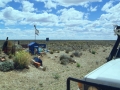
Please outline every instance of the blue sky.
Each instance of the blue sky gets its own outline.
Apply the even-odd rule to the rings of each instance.
[[[113,29],[113,25],[120,25],[120,0],[0,0],[0,40],[5,40],[7,36],[10,39],[18,40],[25,39],[35,39],[35,30],[34,25],[36,25],[36,27],[39,31],[39,35],[36,35],[36,39],[40,40],[44,40],[49,37],[50,40],[116,40],[117,36],[114,35]]]

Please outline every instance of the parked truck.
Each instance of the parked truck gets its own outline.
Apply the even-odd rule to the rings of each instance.
[[[117,36],[117,39],[112,49],[108,58],[107,59],[107,63],[104,64],[98,68],[89,73],[90,74],[85,75],[83,79],[82,80],[71,77],[70,76],[67,80],[67,90],[70,90],[70,81],[73,81],[78,82],[78,90],[120,90],[120,44],[119,46],[120,40],[120,26],[116,25],[115,27],[114,25],[114,31]]]

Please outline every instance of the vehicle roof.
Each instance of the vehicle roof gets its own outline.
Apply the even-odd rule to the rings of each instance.
[[[98,68],[86,75],[84,78],[85,81],[96,83],[106,85],[115,87],[119,87],[120,89],[120,59],[115,59],[113,60],[112,60],[104,64]]]

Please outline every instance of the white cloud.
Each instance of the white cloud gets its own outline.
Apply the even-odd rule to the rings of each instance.
[[[53,2],[50,0],[47,1],[43,3],[45,3],[45,7],[49,9],[54,8],[56,9],[57,3]]]
[[[89,6],[89,3],[84,2],[80,4],[82,6],[86,8],[90,7]]]
[[[37,23],[37,24],[42,26],[43,24],[43,26],[46,25],[44,26],[49,25],[47,26],[56,25],[58,22],[58,18],[55,14],[51,14],[46,12],[39,14],[28,12],[24,12],[17,10],[15,10],[15,9],[11,7],[7,7],[1,11],[0,16],[0,20],[3,20],[5,23],[5,25],[13,25],[17,23],[20,24],[25,24],[23,25],[27,24],[32,25],[30,24],[36,23]]]
[[[8,7],[6,8],[3,10],[2,10],[4,18],[10,20],[16,20],[23,19],[21,18],[22,16],[20,13],[19,15],[20,11],[16,10],[11,7]],[[17,14],[17,18],[16,16]]]
[[[113,5],[113,1],[111,1],[107,2],[102,8],[102,11],[106,11],[107,12]]]
[[[90,1],[86,0],[57,0],[60,4],[62,6],[68,7],[74,5],[76,6],[81,5],[86,7],[86,4],[88,6],[87,2],[88,3],[93,2],[101,2],[103,0],[88,0]]]
[[[84,16],[84,17],[87,21],[89,14],[90,13],[85,13]]]
[[[76,10],[73,8],[69,8],[71,9],[62,9],[57,12],[61,14],[60,17],[60,22],[66,22],[72,20],[80,20],[84,19],[84,13]]]
[[[87,18],[91,18],[89,17],[89,13],[85,12],[79,11],[72,6],[74,8],[65,8],[58,11],[57,14],[51,11],[59,5],[67,7],[71,5],[82,5],[85,7],[89,8],[90,4],[90,2],[101,2],[101,0],[60,0],[62,1],[56,0],[49,0],[51,1],[45,0],[37,0],[35,1],[43,2],[45,3],[45,7],[48,9],[46,11],[44,9],[44,12],[36,13],[35,12],[34,4],[29,2],[29,1],[24,0],[20,1],[21,0],[16,0],[16,2],[20,2],[23,6],[23,11],[17,10],[11,7],[6,7],[0,11],[0,20],[6,24],[8,28],[0,30],[1,34],[2,32],[2,37],[6,37],[5,38],[8,36],[12,39],[34,39],[34,27],[30,29],[26,28],[24,28],[25,30],[20,29],[16,28],[12,29],[9,25],[15,25],[15,24],[23,26],[26,25],[32,26],[35,24],[37,25],[37,29],[40,30],[40,35],[35,38],[40,39],[44,39],[47,37],[49,37],[51,39],[87,39],[85,40],[92,39],[115,39],[115,37],[113,33],[113,28],[112,24],[120,21],[120,16],[119,18],[120,13],[118,12],[120,5],[120,3],[119,3],[115,5],[111,2],[108,2],[112,4],[108,4],[110,5],[105,4],[102,9],[105,13],[100,16],[101,17],[96,20],[91,21]],[[98,7],[97,6],[93,7],[91,6],[90,9],[92,11],[96,11]],[[47,11],[48,10],[50,10],[50,12]]]
[[[54,8],[55,10],[58,4],[58,1],[56,0],[34,0],[38,2],[43,2],[45,4],[45,8],[50,9]]]
[[[26,18],[26,21],[30,23],[31,22],[32,24],[32,22],[36,23],[41,26],[47,26],[45,25],[50,26],[56,24],[58,21],[58,17],[56,15],[47,13],[48,12],[45,12],[41,14],[35,14],[31,13],[29,17]],[[30,17],[31,16],[33,17]]]
[[[25,12],[30,12],[35,11],[34,6],[33,8],[34,4],[29,2],[30,1],[22,1],[22,6],[23,6],[22,10]]]
[[[22,0],[14,0],[14,2],[20,2]]]
[[[102,2],[102,0],[88,0],[90,1],[86,0],[35,0],[38,2],[44,2],[45,3],[45,7],[49,9],[52,8],[56,8],[58,5],[66,7],[73,6],[73,5],[76,6],[80,5],[86,7],[90,6],[89,5],[88,3],[95,2]]]
[[[0,17],[1,15],[0,20],[3,20],[4,21],[6,25],[12,25],[13,23],[13,25],[18,21],[22,20],[23,19],[23,15],[20,11],[16,10],[11,7],[7,7],[1,11],[0,15]]]
[[[5,7],[7,4],[8,3],[12,1],[13,0],[0,0],[0,7]]]
[[[29,0],[12,0],[15,2],[19,2],[20,3],[24,1],[31,1]]]
[[[12,29],[13,28],[8,28],[4,29],[1,30],[0,28],[0,30],[2,35],[2,37],[5,37],[2,39],[6,39],[6,37],[9,37],[9,40],[13,39],[13,40],[17,39],[15,40],[20,39],[26,39],[24,38],[28,39],[32,39],[33,38],[34,40],[34,30],[24,30],[24,31],[20,29],[16,28]]]
[[[93,7],[91,6],[89,10],[92,12],[97,11],[97,6]]]
[[[102,10],[106,12],[106,14],[102,14],[100,18],[100,20],[104,20],[107,24],[107,22],[111,22],[111,24],[118,24],[119,26],[120,16],[120,11],[119,13],[120,9],[120,2],[115,5],[112,4],[115,2],[112,1],[110,1],[104,5],[102,9]]]

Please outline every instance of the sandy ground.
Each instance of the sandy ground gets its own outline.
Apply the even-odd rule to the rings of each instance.
[[[64,52],[66,51],[61,51],[58,53],[52,53],[54,54],[47,53],[47,55],[44,55],[43,58],[43,66],[44,64],[47,68],[47,70],[45,71],[43,71],[37,68],[32,65],[28,66],[31,68],[29,69],[25,69],[21,71],[15,70],[7,72],[4,72],[0,71],[0,90],[66,90],[66,81],[68,77],[72,77],[81,79],[87,74],[93,70],[100,66],[106,62],[106,59],[104,58],[108,57],[112,47],[105,47],[103,46],[99,47],[100,46],[96,47],[95,48],[96,53],[94,54],[90,53],[89,50],[84,51],[80,51],[82,52],[82,56],[78,57],[73,57],[80,65],[80,67],[78,67],[77,68],[76,63],[65,65],[61,65],[59,59],[60,55],[70,55],[73,51],[68,53],[68,54]],[[71,84],[71,90],[77,90],[77,83],[73,82]],[[57,56],[59,57],[54,57]]]

